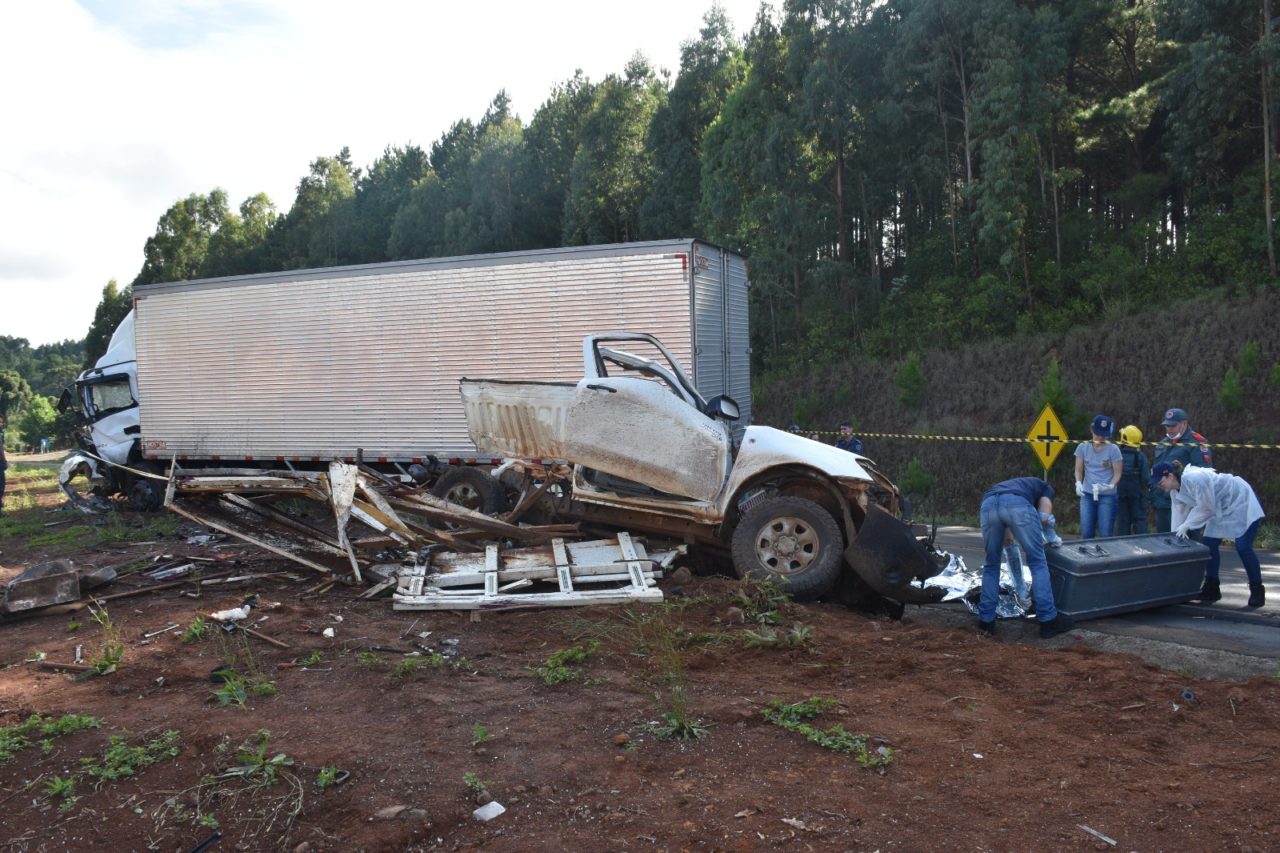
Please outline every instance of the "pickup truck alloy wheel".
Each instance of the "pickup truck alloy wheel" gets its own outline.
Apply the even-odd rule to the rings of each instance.
[[[771,579],[798,599],[816,598],[830,589],[837,579],[842,567],[842,538],[838,524],[822,506],[805,498],[783,496],[765,500],[745,513],[734,531],[731,546],[735,569],[740,577],[762,580]]]

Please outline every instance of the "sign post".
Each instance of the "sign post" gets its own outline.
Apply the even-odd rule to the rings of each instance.
[[[1051,406],[1046,404],[1026,436],[1027,441],[1044,468],[1046,477],[1049,469],[1063,449],[1067,438],[1065,430]]]

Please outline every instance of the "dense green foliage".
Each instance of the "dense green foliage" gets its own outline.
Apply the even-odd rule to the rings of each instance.
[[[314,160],[286,215],[259,194],[232,211],[221,189],[180,200],[161,217],[135,284],[213,275],[590,243],[700,235],[751,258],[754,350],[761,365],[813,366],[863,351],[897,354],[1036,330],[1059,331],[1208,287],[1236,293],[1273,282],[1263,174],[1274,40],[1260,33],[1261,0],[1069,0],[1051,4],[1026,0],[786,0],[776,12],[765,6],[741,44],[720,9],[711,10],[698,37],[686,43],[674,84],[657,75],[640,54],[597,84],[578,76],[557,88],[525,124],[500,92],[479,121],[459,120],[426,152],[416,146],[390,147],[367,169],[356,168],[346,150]]]
[[[1270,173],[1276,125],[1272,112],[1276,39],[1262,31],[1264,0],[787,0],[764,6],[741,41],[719,8],[708,11],[699,35],[685,44],[674,83],[637,55],[599,83],[578,75],[555,88],[527,122],[512,113],[507,96],[499,92],[478,122],[461,118],[429,148],[390,145],[368,168],[356,167],[347,149],[313,160],[286,214],[260,193],[233,209],[220,188],[180,200],[161,216],[134,284],[219,275],[601,242],[698,236],[740,251],[751,260],[753,349],[759,370],[796,374],[871,355],[893,358],[1038,331],[1057,333],[1208,291],[1232,297],[1275,286]],[[92,362],[131,298],[112,284],[106,290],[83,354]],[[927,410],[931,400],[917,395],[923,376],[911,365],[897,378],[904,398]],[[15,367],[39,393],[52,393],[23,364]],[[0,369],[15,369],[0,347]]]

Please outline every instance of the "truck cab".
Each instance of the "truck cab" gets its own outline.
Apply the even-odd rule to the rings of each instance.
[[[119,493],[127,495],[133,508],[141,510],[154,509],[159,505],[160,493],[158,488],[146,478],[138,478],[120,466],[144,467],[140,449],[140,422],[134,337],[134,312],[131,311],[114,331],[106,352],[91,368],[82,372],[73,385],[64,391],[58,406],[60,412],[74,410],[80,415],[82,426],[79,442],[81,452],[74,452],[63,463],[60,480],[63,489],[76,505],[86,509],[93,508],[70,486],[73,479],[81,475],[91,483],[96,494],[106,496]]]

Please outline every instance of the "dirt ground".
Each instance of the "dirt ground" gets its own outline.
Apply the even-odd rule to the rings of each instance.
[[[509,850],[1110,850],[1280,849],[1280,812],[1273,800],[1280,774],[1280,677],[1241,682],[1198,681],[1129,656],[1100,652],[1076,635],[1017,645],[931,624],[912,609],[897,623],[828,604],[793,605],[716,575],[664,581],[667,604],[469,614],[393,611],[389,599],[362,600],[351,587],[308,596],[317,579],[247,544],[188,545],[190,528],[124,512],[61,540],[47,533],[84,524],[52,509],[59,501],[50,489],[5,516],[0,539],[0,583],[36,561],[65,556],[80,566],[151,566],[166,556],[212,558],[208,572],[277,573],[189,598],[190,584],[108,602],[109,628],[85,610],[48,612],[0,626],[0,850]],[[200,639],[180,637],[197,616],[237,605],[249,594],[259,595],[257,630],[290,648],[209,627]],[[115,640],[124,648],[116,671],[90,677],[45,669],[48,662],[102,661]],[[809,730],[770,722],[769,711],[818,697]],[[210,673],[229,664],[250,688],[242,705]],[[472,811],[490,798],[506,812],[484,823]],[[64,715],[92,715],[100,726],[73,731]],[[136,571],[102,593],[143,587]],[[552,669],[573,648],[585,659]],[[667,738],[677,728],[697,738]]]

